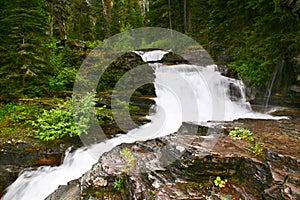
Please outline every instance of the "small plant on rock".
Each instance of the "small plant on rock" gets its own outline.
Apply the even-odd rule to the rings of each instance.
[[[122,156],[124,156],[126,160],[126,166],[128,166],[133,169],[135,168],[135,160],[134,156],[133,156],[131,151],[126,147],[124,148],[123,148],[121,152]]]
[[[124,177],[118,177],[120,178],[116,178],[114,184],[114,189],[118,191],[120,191],[124,186]]]
[[[218,188],[222,188],[225,187],[227,182],[228,182],[227,179],[222,180],[220,176],[217,176],[215,180],[214,181],[215,186],[220,187]]]
[[[235,127],[235,129],[230,131],[229,133],[229,137],[230,135],[233,139],[242,140],[246,140],[252,142],[253,142],[255,138],[254,137],[253,133],[249,130],[243,128],[237,127]]]
[[[255,142],[253,146],[249,146],[247,149],[248,151],[252,153],[256,156],[258,156],[262,155],[264,144],[260,142]]]

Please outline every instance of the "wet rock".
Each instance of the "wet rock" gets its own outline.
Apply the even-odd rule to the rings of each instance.
[[[79,179],[80,196],[84,199],[200,199],[231,199],[235,200],[244,199],[251,200],[264,199],[268,200],[287,199],[300,199],[300,160],[297,147],[299,140],[293,134],[279,132],[285,128],[281,127],[289,125],[291,130],[297,129],[298,122],[296,118],[290,121],[284,120],[280,121],[268,120],[238,120],[233,122],[220,124],[216,123],[209,126],[184,123],[176,133],[152,140],[119,145],[111,151],[102,155],[97,164]],[[258,141],[265,139],[265,147],[263,155],[255,156],[246,150],[250,142],[233,139],[226,135],[234,126],[242,126],[251,130],[257,130],[255,136]],[[219,187],[213,182],[218,175],[223,180],[228,179],[224,187]],[[128,160],[122,153],[123,148],[128,148],[134,162]],[[118,191],[115,186],[119,179],[123,180]],[[284,140],[274,140],[283,135]],[[282,142],[291,146],[282,147]],[[300,116],[294,111],[295,116]]]
[[[79,183],[76,181],[71,181],[73,182],[69,182],[68,185],[62,186],[61,185],[58,189],[45,199],[46,200],[80,200],[80,192]]]
[[[298,180],[295,176],[299,171],[299,160],[288,156],[280,155],[266,148],[263,157],[253,157],[249,152],[245,151],[246,143],[242,141],[234,141],[230,137],[222,135],[218,137],[216,142],[209,152],[203,152],[207,144],[207,139],[209,132],[205,136],[203,133],[203,127],[191,124],[184,124],[177,134],[173,134],[160,138],[144,142],[137,142],[133,144],[123,144],[115,148],[111,151],[102,155],[98,163],[94,165],[92,169],[86,173],[79,179],[81,191],[80,192],[81,196],[88,199],[104,199],[113,197],[116,199],[254,199],[294,199],[298,197],[299,193],[299,184]],[[121,152],[123,148],[128,148],[134,158],[134,165],[128,165],[128,162]],[[213,182],[216,176],[225,177],[229,180],[224,188],[217,187]],[[116,180],[121,178],[125,180],[121,190],[117,191],[114,187]],[[276,173],[281,172],[284,171],[290,179],[278,178]],[[190,135],[191,131],[196,134]]]
[[[72,141],[61,143],[57,141],[49,143],[46,142],[29,139],[26,141],[13,142],[9,142],[5,143],[0,146],[0,158],[1,156],[0,165],[0,194],[2,195],[6,187],[7,187],[17,178],[18,174],[27,168],[33,168],[45,165],[56,166],[61,164],[64,155],[67,148],[72,145],[76,146],[81,145],[77,142],[76,143],[73,137]]]
[[[193,46],[185,50],[184,54],[181,56],[186,60],[191,64],[194,64],[199,66],[203,66],[212,65],[214,64],[214,62],[206,50],[201,46]]]
[[[183,58],[183,57],[176,54],[172,52],[165,54],[160,62],[161,62],[165,65],[169,65],[182,64],[189,64],[189,62]]]

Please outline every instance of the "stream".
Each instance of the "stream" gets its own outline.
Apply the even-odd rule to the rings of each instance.
[[[183,122],[187,122],[195,124],[201,124],[209,122],[219,122],[232,121],[240,119],[258,119],[274,121],[281,119],[286,119],[286,117],[276,117],[258,112],[252,110],[251,105],[245,100],[244,87],[241,81],[222,76],[215,65],[204,66],[200,66],[184,64],[166,66],[160,63],[152,63],[148,66],[153,68],[155,72],[155,79],[154,84],[156,94],[154,112],[148,116],[151,122],[130,131],[126,134],[118,135],[104,142],[86,147],[83,147],[73,152],[67,153],[61,165],[56,167],[44,166],[34,170],[27,170],[22,173],[14,183],[9,186],[2,200],[40,200],[44,199],[57,189],[61,185],[65,185],[70,181],[79,178],[95,164],[103,153],[108,152],[118,145],[125,143],[133,143],[137,141],[145,141],[165,136],[175,132],[180,128]],[[159,60],[168,52],[162,51],[153,51],[149,53],[141,52],[135,52],[141,55],[144,61],[152,61]],[[236,88],[238,95],[234,98],[231,96],[230,87]]]

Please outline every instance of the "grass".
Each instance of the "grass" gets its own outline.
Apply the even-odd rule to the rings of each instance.
[[[0,131],[1,143],[3,143],[9,141],[15,141],[22,140],[32,134],[31,126],[27,123],[30,120],[35,120],[37,115],[43,112],[43,108],[40,104],[31,102],[32,103],[12,103],[0,106]]]

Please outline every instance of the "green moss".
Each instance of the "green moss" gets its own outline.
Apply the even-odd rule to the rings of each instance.
[[[27,123],[30,120],[35,120],[37,115],[43,111],[43,109],[41,105],[37,103],[9,103],[11,104],[2,105],[0,109],[0,133],[1,141],[0,143],[5,143],[9,141],[12,142],[16,142],[19,140],[24,140],[24,139],[32,134],[31,126]]]

